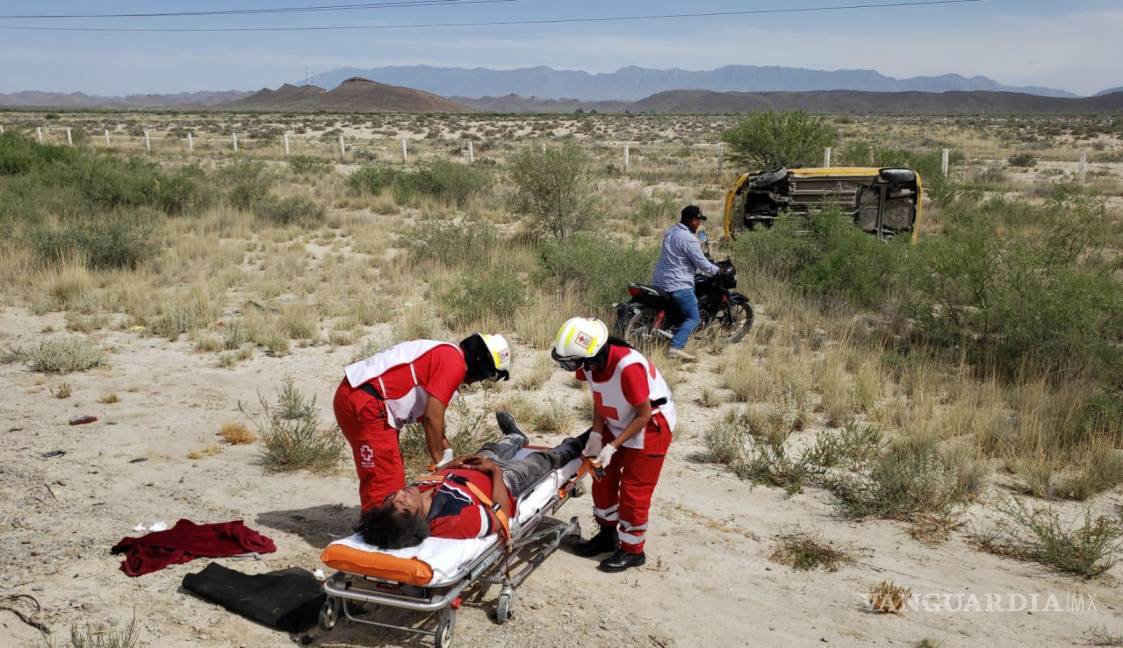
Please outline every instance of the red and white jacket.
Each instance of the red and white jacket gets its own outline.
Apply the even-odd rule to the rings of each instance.
[[[452,347],[463,359],[463,352],[457,344],[428,340],[419,340],[401,343],[370,357],[347,366],[345,372],[347,380],[354,389],[366,383],[371,383],[381,396],[386,410],[387,421],[392,428],[399,429],[417,420],[424,412],[432,391],[425,389],[437,379],[432,376],[419,376],[414,364],[429,352],[440,347]],[[449,392],[448,401],[456,395],[455,386],[459,385],[466,369],[466,364],[449,371],[450,375],[441,380],[442,386],[441,392]],[[384,379],[387,373],[408,365],[409,373],[395,371],[394,376],[400,378],[392,382]],[[400,379],[404,377],[404,384]]]
[[[666,400],[662,404],[653,407],[652,421],[659,425],[661,419],[665,422],[667,431],[672,431],[676,423],[676,412],[670,389],[657,367],[642,354],[634,349],[625,349],[625,353],[617,360],[610,376],[602,382],[579,371],[578,377],[588,383],[597,412],[604,418],[608,431],[612,438],[622,433],[636,416],[636,409],[629,401],[624,392],[621,377],[624,370],[634,365],[641,365],[647,380],[648,399],[652,402]],[[625,448],[644,449],[647,431],[645,430],[622,444]]]

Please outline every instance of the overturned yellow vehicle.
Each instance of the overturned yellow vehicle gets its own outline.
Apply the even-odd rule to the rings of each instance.
[[[922,178],[915,170],[903,168],[851,167],[831,167],[827,168],[782,168],[740,175],[726,195],[723,218],[724,238],[735,238],[740,230],[752,230],[759,226],[769,227],[785,213],[806,213],[815,209],[838,208],[851,216],[856,226],[884,240],[906,235],[915,243],[919,232],[922,209]]]

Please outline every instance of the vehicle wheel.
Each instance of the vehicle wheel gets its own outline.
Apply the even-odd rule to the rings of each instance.
[[[453,612],[450,610],[444,613],[435,631],[434,642],[435,648],[448,648],[452,645],[455,616]]]
[[[721,321],[725,342],[731,344],[736,343],[743,339],[751,328],[754,318],[754,314],[751,305],[747,302],[730,305],[731,321]]]
[[[505,586],[500,594],[497,602],[496,615],[497,623],[502,624],[506,623],[510,616],[513,603],[514,592],[510,586]]]
[[[654,314],[651,310],[644,309],[637,312],[629,319],[625,327],[625,340],[634,345],[639,346],[649,343],[659,337],[652,329]]]
[[[318,624],[321,629],[325,631],[331,631],[335,626],[339,618],[342,604],[340,599],[328,597],[321,607],[318,618]]]

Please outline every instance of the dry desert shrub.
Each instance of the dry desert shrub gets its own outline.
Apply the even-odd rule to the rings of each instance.
[[[134,617],[122,626],[115,623],[97,625],[88,624],[83,627],[71,626],[69,635],[60,643],[56,643],[55,638],[49,634],[44,638],[43,642],[47,648],[134,648],[140,644],[139,630]]]
[[[1116,518],[1093,514],[1090,508],[1085,508],[1081,516],[1069,524],[1064,523],[1057,511],[1048,507],[1029,507],[1012,497],[996,507],[1005,517],[990,528],[973,532],[969,539],[979,549],[995,554],[1038,563],[1063,572],[1087,578],[1099,576],[1113,567],[1119,561],[1119,554],[1123,547],[1123,522]]]
[[[518,376],[515,385],[518,389],[530,391],[538,390],[548,381],[555,369],[555,365],[548,354],[542,353],[536,353],[532,363],[520,363]]]
[[[208,445],[191,451],[187,453],[186,458],[193,460],[198,460],[207,457],[213,456],[221,453],[222,449],[218,444],[210,444]]]
[[[110,393],[105,395],[98,399],[98,402],[104,404],[113,404],[117,403],[121,400],[116,393]]]
[[[836,572],[841,565],[852,562],[853,558],[845,551],[822,539],[821,534],[798,531],[777,536],[774,550],[768,560],[791,567],[798,571],[811,571],[819,569],[829,572]]]
[[[227,422],[222,425],[219,432],[220,437],[229,444],[236,445],[250,444],[256,441],[257,437],[245,424],[237,422]]]
[[[872,587],[869,592],[867,600],[871,610],[877,613],[888,614],[900,614],[911,596],[911,590],[896,585],[891,581],[886,580]]]

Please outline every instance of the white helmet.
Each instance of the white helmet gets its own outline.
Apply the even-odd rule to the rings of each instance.
[[[481,334],[485,344],[491,355],[496,371],[503,372],[509,371],[512,357],[510,347],[507,341],[502,335],[496,334]]]
[[[508,380],[511,363],[511,350],[508,343],[502,335],[474,333],[460,342],[460,347],[464,353],[467,369],[465,380],[469,383],[485,380]]]
[[[583,361],[595,357],[608,341],[608,327],[600,319],[575,317],[565,322],[559,330],[554,342],[551,352],[551,356],[564,370],[573,371],[580,367]]]

